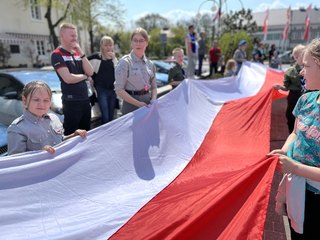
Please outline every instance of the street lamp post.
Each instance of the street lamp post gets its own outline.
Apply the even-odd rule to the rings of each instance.
[[[197,21],[197,28],[200,28],[199,23],[199,22],[201,18],[200,10],[203,4],[207,2],[213,2],[212,11],[214,12],[216,9],[216,13],[214,17],[213,18],[214,23],[213,26],[212,38],[214,39],[215,37],[215,20],[217,20],[217,35],[219,38],[220,34],[220,30],[221,24],[220,20],[222,12],[222,9],[225,4],[227,10],[227,0],[205,0],[199,5],[197,15],[196,14]],[[240,3],[243,10],[244,8],[243,4],[241,0],[238,0]]]

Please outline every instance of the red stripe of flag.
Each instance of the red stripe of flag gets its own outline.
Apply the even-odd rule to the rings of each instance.
[[[288,39],[289,27],[290,27],[291,17],[291,8],[289,5],[289,8],[287,10],[287,15],[286,13],[287,17],[286,24],[282,34],[282,38],[284,39]]]
[[[199,239],[203,240],[210,239],[262,239],[264,225],[272,179],[277,161],[263,157],[269,150],[270,135],[271,107],[272,99],[279,97],[279,94],[272,94],[272,84],[281,82],[283,78],[283,73],[272,71],[267,71],[265,83],[257,95],[225,103],[213,123],[202,144],[188,165],[176,179],[142,208],[123,226],[110,239]]]
[[[310,27],[310,14],[312,9],[312,5],[311,3],[308,7],[306,12],[305,25],[304,40],[307,41],[308,41],[309,37]]]

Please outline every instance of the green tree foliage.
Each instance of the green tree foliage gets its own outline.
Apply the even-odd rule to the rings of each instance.
[[[146,51],[146,53],[149,57],[154,58],[160,58],[164,56],[164,52],[166,47],[165,45],[161,43],[160,38],[161,29],[159,28],[153,28],[149,33],[150,37],[148,47]]]
[[[130,53],[131,49],[131,34],[133,33],[125,31],[120,31],[122,32],[117,32],[118,37],[117,38],[116,40],[114,37],[115,44],[119,44],[118,45],[120,49],[120,57],[126,54]]]
[[[231,58],[233,57],[234,51],[238,48],[238,44],[240,40],[244,39],[248,42],[248,46],[246,50],[247,55],[250,59],[251,53],[253,48],[252,39],[245,31],[240,31],[233,33],[231,32],[227,32],[223,34],[219,40],[219,45],[224,56],[226,61]]]
[[[253,32],[254,34],[258,29],[257,25],[255,21],[253,21],[252,10],[250,9],[242,9],[242,10],[234,12],[234,14],[232,11],[223,16],[221,20],[221,35],[228,32],[231,33],[235,33],[239,31],[246,31],[250,36]]]
[[[170,35],[168,36],[167,51],[168,54],[166,55],[171,55],[172,50],[175,48],[179,47],[185,49],[185,44],[186,28],[181,26],[175,26],[170,29]]]
[[[67,21],[71,22],[76,25],[87,29],[90,37],[90,46],[92,53],[94,49],[94,36],[93,31],[97,28],[108,21],[112,22],[115,26],[122,27],[123,25],[122,18],[124,11],[123,7],[118,0],[68,0],[64,1],[56,0],[38,0],[37,4],[46,8],[44,16],[47,20],[51,39],[54,48],[58,47],[59,43],[55,30],[63,21]],[[56,20],[52,15],[52,11],[58,12],[60,17]],[[30,2],[29,0],[24,0],[24,6],[28,9]]]
[[[118,0],[73,0],[73,8],[77,10],[70,12],[73,18],[73,22],[79,23],[87,29],[89,34],[90,40],[90,48],[91,52],[94,52],[94,34],[95,30],[100,28],[101,24],[105,24],[109,21],[113,23],[115,27],[122,28],[124,24],[122,20],[122,15],[124,11],[121,4]]]
[[[212,36],[213,32],[213,27],[214,23],[210,14],[206,13],[207,14],[199,15],[197,19],[198,19],[196,26],[196,30],[200,35],[200,32],[205,32],[208,38]]]
[[[170,27],[169,26],[169,21],[165,18],[158,14],[149,14],[137,20],[135,23],[137,27],[141,27],[145,29],[148,33],[153,29],[157,28],[161,29]]]

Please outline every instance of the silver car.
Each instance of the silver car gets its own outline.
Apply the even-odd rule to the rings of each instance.
[[[23,111],[23,106],[21,100],[21,95],[23,88],[28,82],[36,80],[40,80],[46,82],[52,90],[52,104],[50,110],[58,116],[63,123],[62,101],[61,98],[62,95],[60,85],[60,81],[54,70],[43,70],[35,69],[21,70],[18,69],[12,70],[0,71],[0,123],[4,125],[9,126],[13,120],[22,115]],[[92,122],[100,119],[101,114],[97,103],[92,107]]]

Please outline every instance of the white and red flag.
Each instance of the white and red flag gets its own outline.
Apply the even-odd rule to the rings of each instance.
[[[269,152],[271,103],[276,96],[272,86],[283,81],[283,72],[270,70],[260,64],[244,63],[238,76],[216,80],[185,80],[176,89],[162,97],[157,102],[90,131],[86,139],[77,138],[71,139],[58,146],[55,155],[42,151],[1,158],[0,163],[0,232],[3,239],[162,239],[262,239],[264,226],[272,180],[277,162],[275,158],[266,159],[265,155]]]
[[[263,31],[264,33],[264,41],[266,41],[267,37],[268,30],[269,14],[269,9],[267,9],[265,14],[264,23]]]
[[[216,13],[213,18],[213,22],[218,21],[221,19],[222,15],[221,7],[219,7],[217,12]]]
[[[289,30],[291,22],[291,6],[289,6],[288,10],[287,8],[286,17],[286,24],[282,34],[282,38],[285,40],[288,39]]]
[[[310,16],[312,9],[312,4],[310,4],[307,9],[306,12],[305,24],[305,28],[303,40],[307,41],[309,40],[310,26],[311,22],[310,20]]]

